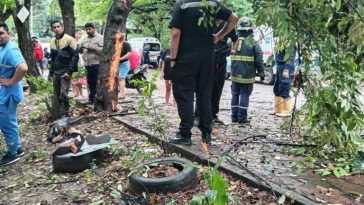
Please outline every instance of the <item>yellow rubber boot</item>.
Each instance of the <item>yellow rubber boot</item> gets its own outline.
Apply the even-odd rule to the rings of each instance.
[[[270,115],[276,115],[278,113],[282,113],[283,105],[283,98],[278,96],[275,96],[274,99],[275,104],[274,102],[274,104],[275,108],[274,106],[274,111],[267,113]]]
[[[291,98],[285,99],[282,98],[283,102],[283,109],[281,113],[277,113],[276,116],[281,117],[290,117],[292,112],[292,102]]]

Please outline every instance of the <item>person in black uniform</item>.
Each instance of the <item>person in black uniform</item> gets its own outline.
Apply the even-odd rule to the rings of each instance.
[[[200,0],[177,0],[174,6],[171,21],[169,27],[172,28],[171,35],[171,66],[173,70],[172,74],[173,92],[178,108],[178,113],[181,119],[179,127],[179,131],[176,135],[169,138],[170,143],[192,146],[191,135],[191,129],[193,126],[193,111],[194,93],[196,93],[196,101],[199,108],[199,114],[200,118],[199,127],[202,133],[202,141],[206,143],[211,143],[211,122],[212,118],[211,111],[211,98],[213,79],[213,54],[214,44],[220,40],[233,29],[238,20],[237,16],[218,1],[216,0],[207,0],[207,6],[202,5]],[[220,19],[228,23],[216,34],[213,34],[213,25],[216,22],[199,23],[199,19],[204,13],[216,20]],[[210,13],[211,9],[217,12]],[[211,18],[204,18],[209,20]]]
[[[214,45],[214,56],[213,85],[211,102],[212,116],[212,122],[219,124],[225,124],[218,117],[217,115],[219,111],[219,105],[224,85],[227,65],[226,57],[228,57],[231,53],[235,53],[234,47],[236,47],[238,37],[234,28],[230,33]],[[222,29],[227,23],[220,20],[214,28],[214,33],[216,33]],[[195,110],[195,121],[199,122],[198,108],[196,105]],[[234,45],[229,47],[228,43],[228,38],[230,38]]]

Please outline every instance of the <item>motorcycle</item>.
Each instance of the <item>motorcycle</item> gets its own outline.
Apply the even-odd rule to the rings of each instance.
[[[149,66],[147,65],[142,65],[138,67],[137,67],[134,69],[129,71],[127,76],[126,77],[125,82],[125,86],[126,88],[137,89],[137,91],[140,95],[141,93],[141,87],[133,82],[135,80],[141,81],[143,80],[147,81],[147,74]]]

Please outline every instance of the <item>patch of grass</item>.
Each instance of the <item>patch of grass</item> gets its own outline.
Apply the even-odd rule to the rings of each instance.
[[[36,162],[46,160],[48,157],[49,156],[47,152],[43,150],[36,150],[32,152],[31,152],[26,159],[26,161],[31,162],[29,161]]]

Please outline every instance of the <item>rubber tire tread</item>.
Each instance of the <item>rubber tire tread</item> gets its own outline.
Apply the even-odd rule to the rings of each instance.
[[[170,157],[165,158],[158,158],[139,165],[136,167],[139,169],[144,167],[144,165],[148,165],[158,163],[174,163],[179,165],[183,167],[182,171],[177,174],[173,176],[158,178],[147,178],[139,176],[132,174],[129,178],[129,189],[133,192],[139,194],[143,192],[150,193],[171,193],[180,191],[193,186],[197,185],[198,179],[197,173],[197,169],[193,167],[186,167],[187,164],[191,164],[192,162],[184,158]]]
[[[76,157],[72,156],[68,156],[60,155],[54,156],[52,160],[53,167],[53,171],[55,172],[68,173],[74,173],[81,172],[91,167],[91,163],[94,163],[93,159],[95,159],[97,164],[101,161],[102,157],[102,150],[99,150],[92,152],[82,155]]]

